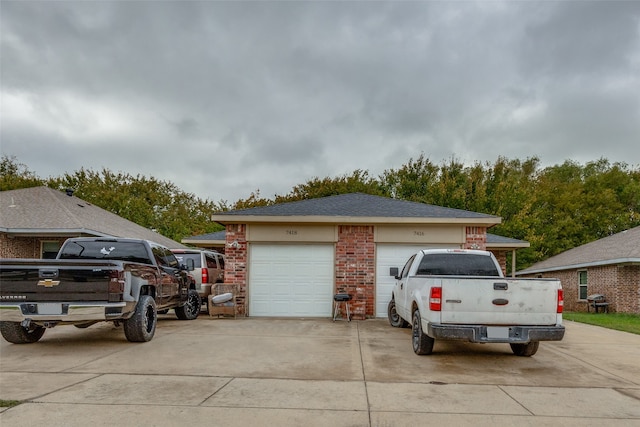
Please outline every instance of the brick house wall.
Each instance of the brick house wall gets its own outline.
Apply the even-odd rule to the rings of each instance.
[[[375,253],[374,226],[362,226],[340,225],[338,229],[338,241],[336,245],[335,276],[337,293],[348,293],[353,298],[350,304],[353,319],[364,319],[368,316],[374,316],[375,302]]]
[[[247,226],[244,224],[231,224],[226,226],[225,272],[225,283],[237,285],[237,290],[236,301],[238,305],[238,314],[246,315],[247,277],[247,243],[246,234]]]
[[[41,258],[42,242],[44,241],[48,242],[57,241],[60,245],[68,238],[64,237],[59,238],[27,237],[22,237],[18,236],[14,237],[10,237],[5,233],[0,233],[0,258],[32,258],[37,259]]]
[[[466,241],[464,245],[464,249],[471,249],[486,250],[486,242],[487,238],[486,233],[486,227],[468,226],[466,229]]]
[[[375,227],[371,225],[338,225],[338,236],[335,248],[335,285],[337,293],[347,293],[353,297],[350,306],[353,319],[362,319],[375,316],[375,296],[376,258]],[[225,283],[234,284],[238,287],[237,301],[239,314],[247,314],[246,300],[247,292],[247,224],[227,224],[226,229],[225,275]],[[467,236],[464,248],[486,249],[486,227],[466,227]],[[497,251],[496,255],[502,268],[506,272],[506,253]]]
[[[587,271],[587,295],[598,294],[604,295],[609,303],[609,312],[640,314],[640,265],[608,265],[591,267],[584,269],[570,269],[525,276],[530,277],[556,278],[561,281],[564,292],[564,311],[587,312],[587,301],[579,299],[578,271]]]

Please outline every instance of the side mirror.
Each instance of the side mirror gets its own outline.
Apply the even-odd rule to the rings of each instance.
[[[395,277],[397,279],[399,274],[399,270],[398,267],[391,267],[389,271],[389,275]]]
[[[193,271],[195,268],[195,264],[193,259],[187,259],[186,264],[186,270],[189,271]]]

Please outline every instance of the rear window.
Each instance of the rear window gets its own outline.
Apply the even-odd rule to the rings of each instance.
[[[119,260],[143,263],[153,265],[145,246],[143,243],[133,242],[99,241],[74,241],[65,243],[59,255],[59,259],[96,259]]]
[[[422,258],[417,273],[419,275],[446,275],[469,276],[499,276],[499,273],[491,257],[482,255],[468,254],[431,254]]]
[[[196,268],[200,268],[202,267],[201,258],[201,254],[199,253],[175,253],[174,251],[174,254],[178,260],[180,264],[186,265],[187,260],[192,259],[194,262],[194,267]]]

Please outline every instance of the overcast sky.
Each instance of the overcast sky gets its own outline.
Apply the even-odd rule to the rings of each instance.
[[[465,163],[494,162],[499,156],[521,159],[538,156],[544,167],[572,160],[582,163],[603,158],[637,167],[640,163],[640,1],[437,2],[337,2],[238,2],[120,1],[116,2],[0,1],[1,30],[1,149],[44,179],[85,168],[148,176],[168,181],[204,199],[234,202],[259,189],[262,197],[286,194],[295,186],[315,177],[334,177],[362,169],[377,177],[386,169],[397,168],[423,153],[436,165],[453,157]]]

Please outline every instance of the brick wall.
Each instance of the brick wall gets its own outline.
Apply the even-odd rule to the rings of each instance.
[[[504,275],[506,276],[507,272],[507,252],[505,251],[491,251],[496,258]]]
[[[238,292],[236,299],[238,306],[238,314],[246,314],[247,276],[247,253],[246,224],[228,224],[226,228],[225,270],[225,283],[234,284],[237,286]]]
[[[61,245],[67,238],[58,238],[20,237],[18,236],[9,238],[6,233],[0,233],[0,258],[33,258],[37,259],[41,258],[42,241],[58,241]]]
[[[604,294],[609,304],[609,312],[615,312],[640,314],[640,266],[634,265],[613,265],[609,266],[599,266],[587,268],[587,295],[598,294]],[[558,278],[561,282],[564,292],[564,311],[587,312],[587,301],[578,299],[578,269],[573,269],[553,272],[546,272],[539,275],[532,275],[528,277]]]
[[[354,319],[364,319],[368,316],[374,316],[375,302],[375,257],[374,226],[362,226],[340,225],[338,229],[338,241],[336,245],[336,262],[335,269],[336,289],[337,293],[349,293],[353,298],[350,304],[352,314]]]
[[[486,250],[486,227],[468,226],[470,227],[466,227],[466,241],[464,245],[464,249],[471,249]]]

